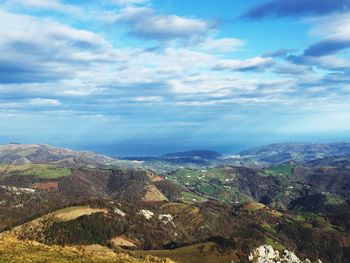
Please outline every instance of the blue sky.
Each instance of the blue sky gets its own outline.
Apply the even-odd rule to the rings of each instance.
[[[350,140],[350,0],[220,0],[103,0],[97,1],[65,0],[1,0],[0,8],[0,142],[43,143],[80,149],[88,149],[115,155],[153,155],[189,149],[212,149],[227,153],[233,153],[246,148],[269,143],[298,141],[325,142]]]

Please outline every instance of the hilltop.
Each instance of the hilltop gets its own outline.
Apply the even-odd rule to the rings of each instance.
[[[59,148],[47,145],[41,144],[10,144],[6,145],[0,145],[0,164],[41,164],[46,163],[63,165],[70,166],[97,165],[105,165],[114,163],[116,160],[112,158],[107,156],[86,151],[75,151],[68,149],[63,148]]]

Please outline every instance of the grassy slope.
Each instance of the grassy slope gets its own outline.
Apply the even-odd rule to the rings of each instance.
[[[28,175],[32,175],[35,177],[45,179],[54,179],[63,177],[68,176],[71,174],[71,170],[69,168],[59,167],[53,165],[41,164],[32,164],[16,165],[0,164],[0,174],[11,175],[20,175],[24,176]]]
[[[105,209],[94,209],[89,206],[78,206],[74,207],[70,207],[59,210],[52,213],[53,217],[65,221],[73,220],[81,216],[86,215],[90,215],[96,213],[105,213],[109,212]]]
[[[237,201],[244,202],[252,200],[249,197],[243,194],[239,191],[237,187],[233,187],[232,183],[236,178],[236,174],[231,174],[228,177],[221,168],[212,168],[214,169],[203,170],[181,169],[177,170],[174,175],[170,175],[168,179],[174,180],[201,194],[203,198],[192,196],[188,196],[188,194],[184,194],[183,197],[185,199],[187,198],[191,200],[194,199],[197,201],[201,201],[205,198],[214,198],[222,202],[227,203],[231,203]],[[220,184],[211,182],[212,179],[221,181]]]
[[[146,185],[145,188],[146,193],[145,194],[142,198],[142,201],[145,202],[157,202],[168,201],[168,199],[153,185]]]
[[[284,164],[286,165],[282,165],[265,170],[264,170],[263,174],[275,176],[282,176],[287,177],[292,175],[293,171],[293,165],[289,164]]]
[[[195,193],[199,194],[203,198],[207,199],[212,198],[225,203],[245,203],[253,201],[252,198],[242,193],[235,183],[238,178],[245,179],[241,175],[235,174],[235,170],[230,171],[230,167],[219,167],[209,169],[197,170],[186,168],[188,169],[180,169],[171,174],[168,175],[168,179],[173,180],[185,185]],[[276,202],[279,207],[284,207],[283,203],[285,200],[298,198],[304,191],[309,189],[305,185],[297,182],[296,177],[307,176],[307,171],[300,170],[297,165],[289,163],[259,171],[258,175],[262,177],[275,177],[278,186],[274,189],[273,193],[270,193],[272,199]],[[328,204],[343,204],[345,200],[333,194],[328,194]],[[198,200],[196,197],[190,196],[187,194],[183,194],[183,199]]]
[[[5,235],[0,237],[0,263],[13,263],[24,262],[41,263],[45,262],[56,263],[117,263],[165,262],[155,258],[139,259],[134,258],[125,254],[117,254],[112,252],[100,251],[88,251],[88,249],[83,247],[73,247],[67,246],[63,247],[57,246],[49,246],[41,244],[37,242],[27,241],[21,241],[11,236]]]

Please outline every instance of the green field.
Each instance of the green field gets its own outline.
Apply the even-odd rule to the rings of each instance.
[[[19,175],[24,176],[32,176],[43,179],[54,179],[63,177],[68,176],[71,174],[71,170],[69,168],[59,167],[53,165],[41,164],[33,164],[13,165],[1,164],[0,167],[0,173],[3,176]]]
[[[224,170],[226,168],[213,168],[208,170],[204,169],[200,170],[186,169],[178,169],[174,174],[170,175],[168,179],[173,180],[186,186],[194,192],[199,193],[202,199],[209,198],[215,199],[221,202],[228,203],[233,203],[237,202],[242,203],[250,202],[252,198],[240,192],[238,188],[234,186],[234,183],[237,179],[237,175],[233,172],[228,172]],[[191,198],[190,194],[185,194],[184,199],[197,199],[197,197]]]
[[[206,199],[198,195],[194,194],[190,192],[182,192],[181,194],[181,198],[183,201],[187,201],[194,202],[192,201],[198,202],[202,202],[206,201]]]
[[[279,176],[291,176],[293,173],[293,165],[289,164],[284,164],[286,165],[283,165],[275,167],[265,170],[261,173],[262,175]]]
[[[169,175],[169,179],[173,180],[186,186],[193,191],[199,194],[203,199],[208,198],[213,198],[219,201],[226,203],[232,203],[237,202],[244,203],[252,200],[251,198],[241,193],[238,188],[234,186],[233,182],[237,179],[237,174],[225,172],[224,168],[214,168],[212,169],[195,170],[191,169],[178,169],[173,175]],[[198,199],[198,196],[190,196],[193,194],[184,194],[183,199]]]

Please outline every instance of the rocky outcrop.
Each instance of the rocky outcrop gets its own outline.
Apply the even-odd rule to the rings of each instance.
[[[303,260],[299,259],[294,253],[287,250],[284,250],[283,254],[281,256],[279,251],[274,249],[272,246],[268,245],[264,245],[255,249],[248,257],[249,261],[255,263],[311,263],[311,261],[307,259]],[[314,263],[323,263],[321,262],[323,261],[319,260],[318,261]]]

